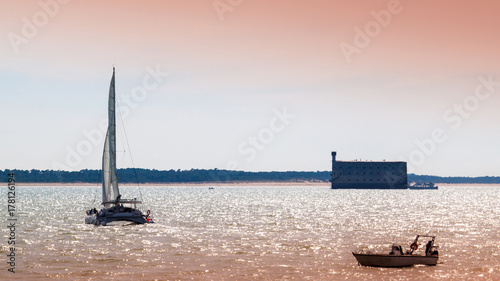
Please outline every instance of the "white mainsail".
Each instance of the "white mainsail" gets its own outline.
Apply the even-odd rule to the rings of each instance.
[[[116,171],[116,131],[115,108],[115,70],[113,67],[113,73],[110,85],[108,105],[108,128],[103,153],[102,169],[103,173],[103,177],[102,198],[104,207],[109,207],[110,204],[105,202],[115,201],[119,194],[118,181]],[[113,190],[113,194],[111,194],[111,189]]]

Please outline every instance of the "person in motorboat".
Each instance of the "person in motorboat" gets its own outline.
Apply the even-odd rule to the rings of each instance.
[[[428,256],[432,253],[431,252],[432,241],[428,241],[427,245],[426,243],[426,248],[425,252],[426,256]]]
[[[388,254],[393,255],[404,255],[404,253],[401,246],[399,245],[395,246],[397,245],[392,245],[392,248],[390,253]]]
[[[438,251],[436,250],[437,246],[433,246],[433,242],[431,239],[426,245],[425,255],[428,256],[438,255]]]

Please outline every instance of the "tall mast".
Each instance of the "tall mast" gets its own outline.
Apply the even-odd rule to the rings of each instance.
[[[116,129],[115,106],[115,69],[113,66],[113,74],[110,85],[109,97],[108,106],[109,110],[108,111],[108,124],[109,142],[110,164],[110,174],[111,178],[110,178],[113,189],[113,200],[115,200],[119,194],[118,183],[116,169]]]

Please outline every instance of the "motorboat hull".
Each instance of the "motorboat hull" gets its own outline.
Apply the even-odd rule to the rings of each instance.
[[[356,258],[359,264],[364,266],[381,267],[407,267],[419,264],[426,265],[430,265],[435,266],[438,260],[438,256],[434,255],[430,256],[416,255],[402,255],[380,254],[367,254],[355,253],[353,252],[354,257]]]
[[[409,184],[408,188],[412,190],[438,190],[438,186],[433,183],[415,183],[413,184]]]

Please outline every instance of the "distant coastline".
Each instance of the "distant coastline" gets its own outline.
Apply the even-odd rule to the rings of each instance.
[[[291,186],[316,187],[320,186],[329,187],[331,183],[327,182],[286,182],[280,181],[282,182],[197,182],[175,183],[140,183],[139,185],[144,187],[153,186],[157,187],[159,186],[170,187],[168,186],[176,187],[174,186],[211,187],[238,186],[263,186],[267,187],[278,186]],[[87,186],[92,187],[101,188],[101,183],[84,183],[80,182],[74,183],[63,183],[59,182],[53,183],[46,183],[44,182],[40,183],[32,182],[27,183],[18,183],[22,186],[45,187],[58,187]],[[137,186],[137,183],[124,183],[119,186]]]
[[[331,177],[329,171],[293,171],[253,172],[238,171],[211,169],[169,170],[133,169],[118,169],[118,177],[121,183],[128,184],[165,185],[238,185],[242,184],[251,185],[328,185]],[[14,172],[17,182],[30,184],[73,185],[95,185],[101,181],[101,170],[85,170],[76,171],[32,170],[0,170],[0,177],[2,177],[4,182],[7,182],[8,174]],[[496,176],[470,177],[445,177],[425,175],[408,174],[408,182],[431,182],[439,184],[500,184],[500,177]]]

